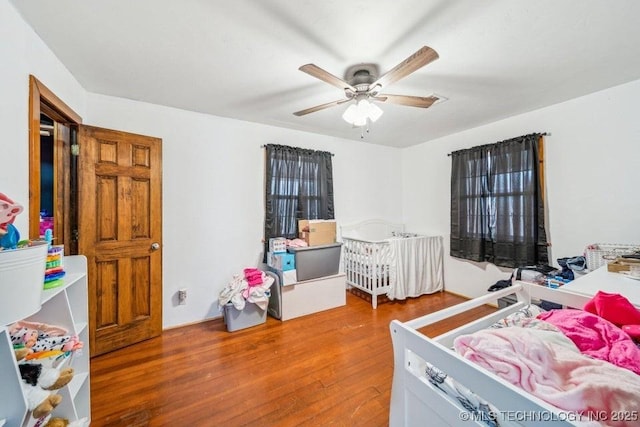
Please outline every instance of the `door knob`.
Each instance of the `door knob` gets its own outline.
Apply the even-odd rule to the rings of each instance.
[[[151,250],[155,251],[159,249],[160,248],[160,244],[156,242],[155,242],[151,244]]]

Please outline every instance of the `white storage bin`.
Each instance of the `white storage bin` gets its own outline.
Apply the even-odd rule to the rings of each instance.
[[[276,238],[270,238],[269,241],[269,252],[274,253],[283,253],[287,252],[286,239],[283,237],[278,237]]]
[[[48,246],[46,242],[35,242],[32,246],[11,250],[0,251],[0,325],[6,325],[27,317],[40,310]]]

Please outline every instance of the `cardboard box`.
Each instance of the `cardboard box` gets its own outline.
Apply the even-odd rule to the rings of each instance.
[[[624,258],[618,257],[613,261],[607,264],[607,270],[610,272],[627,272],[631,271],[632,267],[640,268],[640,260],[629,258]]]
[[[298,225],[299,237],[307,242],[309,246],[325,245],[335,243],[336,241],[336,224],[335,220],[299,220]]]
[[[295,255],[287,252],[281,253],[273,253],[269,252],[267,259],[267,265],[277,270],[286,271],[293,270],[296,268],[295,261]]]

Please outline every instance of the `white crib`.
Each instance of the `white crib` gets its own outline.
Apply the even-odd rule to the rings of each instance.
[[[382,220],[373,219],[351,225],[341,226],[341,238],[343,242],[343,266],[346,277],[347,285],[371,295],[372,308],[377,308],[377,296],[382,295],[388,295],[393,299],[394,294],[390,294],[391,287],[402,283],[403,271],[397,267],[397,254],[395,257],[392,245],[400,239],[428,238],[414,234],[405,233],[403,224],[392,223]],[[441,290],[443,285],[442,274],[440,269],[440,277],[436,279],[437,285],[428,291]],[[408,264],[413,268],[423,268],[410,260]],[[443,260],[439,259],[440,266]]]

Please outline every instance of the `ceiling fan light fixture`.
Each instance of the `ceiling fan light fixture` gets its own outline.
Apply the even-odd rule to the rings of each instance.
[[[382,115],[383,114],[383,110],[373,103],[369,103],[369,119],[373,122],[377,121]]]
[[[356,104],[351,104],[345,111],[342,116],[345,121],[350,124],[357,127],[366,125],[368,120],[375,123],[383,114],[383,110],[376,105],[364,98],[359,100],[358,100]]]
[[[344,112],[342,116],[343,119],[348,123],[353,124],[356,120],[357,117],[356,112],[357,109],[355,104],[351,103],[348,107]]]
[[[351,124],[356,127],[361,127],[366,125],[367,123],[367,118],[365,117],[359,117]]]

